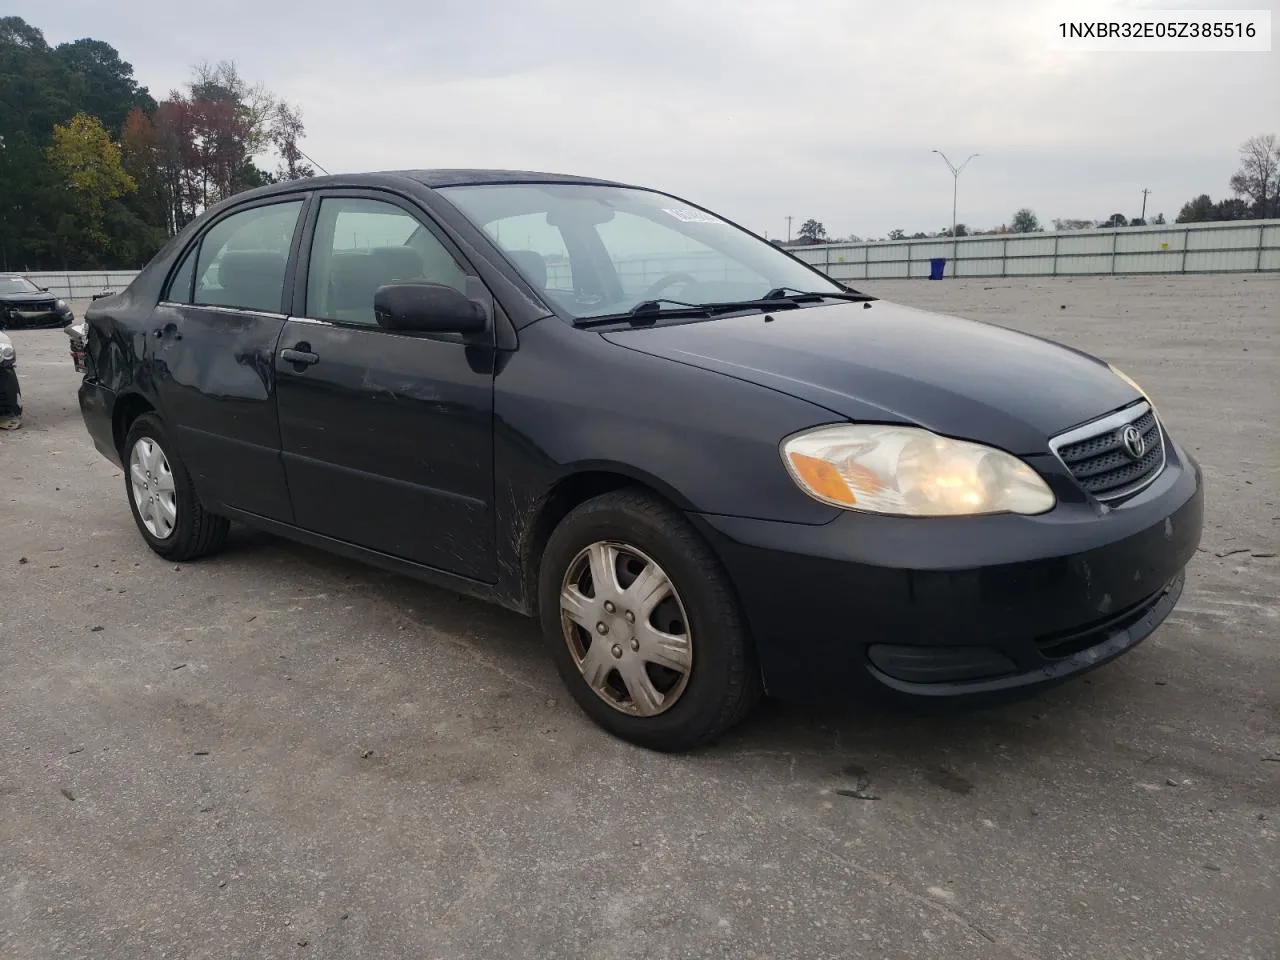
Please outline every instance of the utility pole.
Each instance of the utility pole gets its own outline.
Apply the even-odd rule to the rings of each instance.
[[[1142,213],[1141,211],[1140,219],[1145,223],[1145,211],[1147,203],[1147,196],[1151,191],[1147,188],[1143,188],[1142,192],[1143,196]]]
[[[787,225],[787,242],[790,243],[792,238],[792,223],[793,217],[789,215],[786,217]]]

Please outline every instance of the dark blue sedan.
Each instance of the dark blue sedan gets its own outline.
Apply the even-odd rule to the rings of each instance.
[[[206,212],[167,245],[127,289],[90,307],[81,410],[98,450],[125,469],[125,492],[143,540],[162,557],[189,561],[219,548],[235,520],[536,615],[551,655],[578,704],[609,732],[648,747],[676,751],[710,740],[744,716],[762,695],[971,699],[1029,692],[1099,666],[1145,639],[1172,610],[1202,531],[1201,473],[1138,384],[1100,359],[1006,329],[896,306],[837,283],[768,242],[698,205],[654,190],[577,176],[457,169],[326,177],[250,190]]]

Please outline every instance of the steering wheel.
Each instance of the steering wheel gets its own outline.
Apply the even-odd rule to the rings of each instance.
[[[658,293],[679,282],[688,283],[698,283],[697,278],[688,273],[682,272],[673,272],[662,277],[647,287],[642,295],[642,299],[654,299]]]

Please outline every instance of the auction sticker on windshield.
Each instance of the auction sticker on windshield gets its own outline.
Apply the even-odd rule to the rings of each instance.
[[[717,217],[699,210],[688,208],[663,208],[663,212],[682,222],[689,223],[722,223]]]

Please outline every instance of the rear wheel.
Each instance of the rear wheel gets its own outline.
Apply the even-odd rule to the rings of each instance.
[[[729,580],[706,544],[678,513],[640,491],[619,491],[595,498],[572,511],[553,532],[543,557],[539,581],[539,613],[544,636],[561,676],[579,705],[602,727],[623,739],[657,750],[683,750],[710,741],[741,719],[760,698],[761,688],[755,659]]]
[[[206,511],[196,495],[190,476],[177,454],[160,419],[154,414],[145,414],[135,419],[128,432],[125,444],[125,486],[133,516],[140,532],[153,551],[166,559],[180,561],[195,559],[213,552],[221,547],[229,531],[229,521]]]

